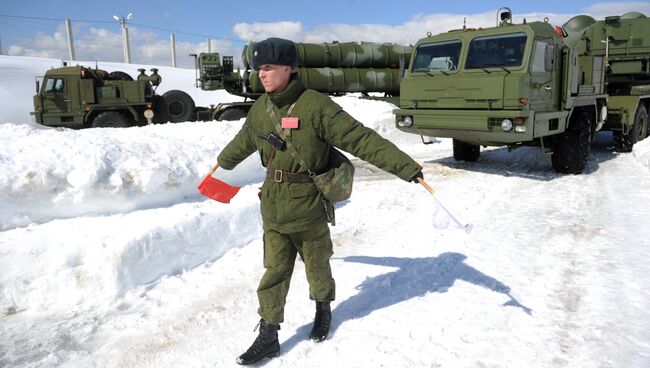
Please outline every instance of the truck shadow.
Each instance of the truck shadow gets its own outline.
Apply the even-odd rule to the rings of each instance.
[[[523,305],[510,294],[510,288],[501,282],[464,263],[466,256],[460,253],[446,252],[436,257],[418,258],[409,258],[354,256],[343,258],[344,262],[352,262],[398,268],[396,270],[373,277],[367,279],[355,288],[360,291],[355,295],[339,303],[332,311],[333,318],[330,332],[330,336],[334,335],[339,327],[347,321],[364,317],[375,311],[430,293],[444,293],[452,287],[457,280],[462,280],[498,293],[505,295],[510,299],[502,305],[519,308],[530,316],[533,310]],[[311,322],[295,330],[297,333],[281,344],[284,352],[289,351],[302,341],[307,339],[312,326]]]
[[[571,174],[561,174],[554,171],[552,167],[550,154],[545,154],[537,147],[524,147],[508,152],[507,148],[503,147],[495,149],[482,150],[478,162],[470,162],[456,161],[452,156],[426,162],[439,164],[450,168],[497,175],[519,177],[542,181],[549,181]],[[588,175],[598,171],[602,163],[616,158],[620,154],[613,150],[612,136],[611,132],[597,133],[591,145],[591,149],[586,168],[581,175]]]

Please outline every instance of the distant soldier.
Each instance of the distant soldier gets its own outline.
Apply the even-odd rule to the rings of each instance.
[[[263,263],[266,270],[261,280],[257,291],[259,302],[259,334],[249,349],[237,358],[237,363],[244,365],[252,364],[266,357],[278,356],[280,352],[278,337],[279,324],[284,321],[284,308],[297,253],[304,262],[309,288],[310,298],[316,302],[316,312],[310,339],[319,343],[327,338],[331,321],[330,302],[335,299],[335,284],[329,262],[333,249],[327,222],[333,218],[333,205],[324,205],[319,191],[304,166],[317,175],[328,170],[331,150],[338,147],[407,181],[417,182],[417,178],[422,176],[422,167],[393,144],[354,119],[327,96],[305,88],[296,70],[298,63],[296,47],[292,41],[276,38],[270,38],[253,45],[252,68],[258,72],[266,93],[253,104],[241,130],[219,155],[218,162],[223,169],[232,169],[255,151],[259,152],[262,162],[267,169],[267,177],[260,191],[264,249]],[[263,138],[274,132],[282,132],[279,144]],[[284,147],[282,137],[294,147],[290,150]]]

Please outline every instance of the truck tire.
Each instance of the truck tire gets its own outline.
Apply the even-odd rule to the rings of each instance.
[[[639,141],[643,139],[647,136],[648,126],[648,116],[646,107],[642,104],[640,104],[637,109],[635,116],[633,125],[628,133],[629,134],[624,134],[620,131],[614,131],[614,141],[615,149],[620,152],[630,152],[633,150],[633,146]]]
[[[479,145],[470,144],[453,138],[453,156],[456,161],[462,161],[473,162],[477,161],[480,156],[480,149]]]
[[[219,115],[217,119],[219,121],[234,121],[239,120],[246,117],[247,116],[247,112],[240,108],[227,108],[226,110],[222,111]]]
[[[92,127],[97,128],[106,128],[129,127],[132,125],[130,120],[125,115],[120,112],[116,111],[106,111],[101,113],[95,117],[92,123]]]
[[[162,95],[166,109],[168,120],[173,123],[190,121],[192,120],[195,108],[195,104],[192,98],[188,94],[183,91],[177,90],[170,90]]]
[[[587,160],[590,152],[592,119],[589,113],[585,111],[581,111],[571,119],[570,126],[559,138],[554,147],[551,159],[554,170],[559,173],[576,174],[582,173],[587,165]]]
[[[108,73],[107,80],[112,80],[133,81],[133,78],[128,74],[124,72],[120,71],[116,71]]]
[[[650,116],[648,116],[648,117],[646,120],[646,137],[650,137]],[[649,102],[645,105],[646,112],[647,114],[650,109],[650,102]]]

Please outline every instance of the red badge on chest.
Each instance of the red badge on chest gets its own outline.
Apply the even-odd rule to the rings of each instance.
[[[283,117],[281,121],[281,128],[286,129],[297,129],[299,126],[299,119],[296,117]]]

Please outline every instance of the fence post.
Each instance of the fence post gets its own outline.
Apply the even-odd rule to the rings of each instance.
[[[71,61],[76,59],[75,57],[75,53],[73,40],[73,36],[72,32],[70,19],[66,19],[65,22],[67,34],[68,47],[69,51],[69,57]]]
[[[176,67],[176,52],[175,41],[175,37],[174,33],[171,33],[170,38],[171,45],[172,59],[172,67]]]

